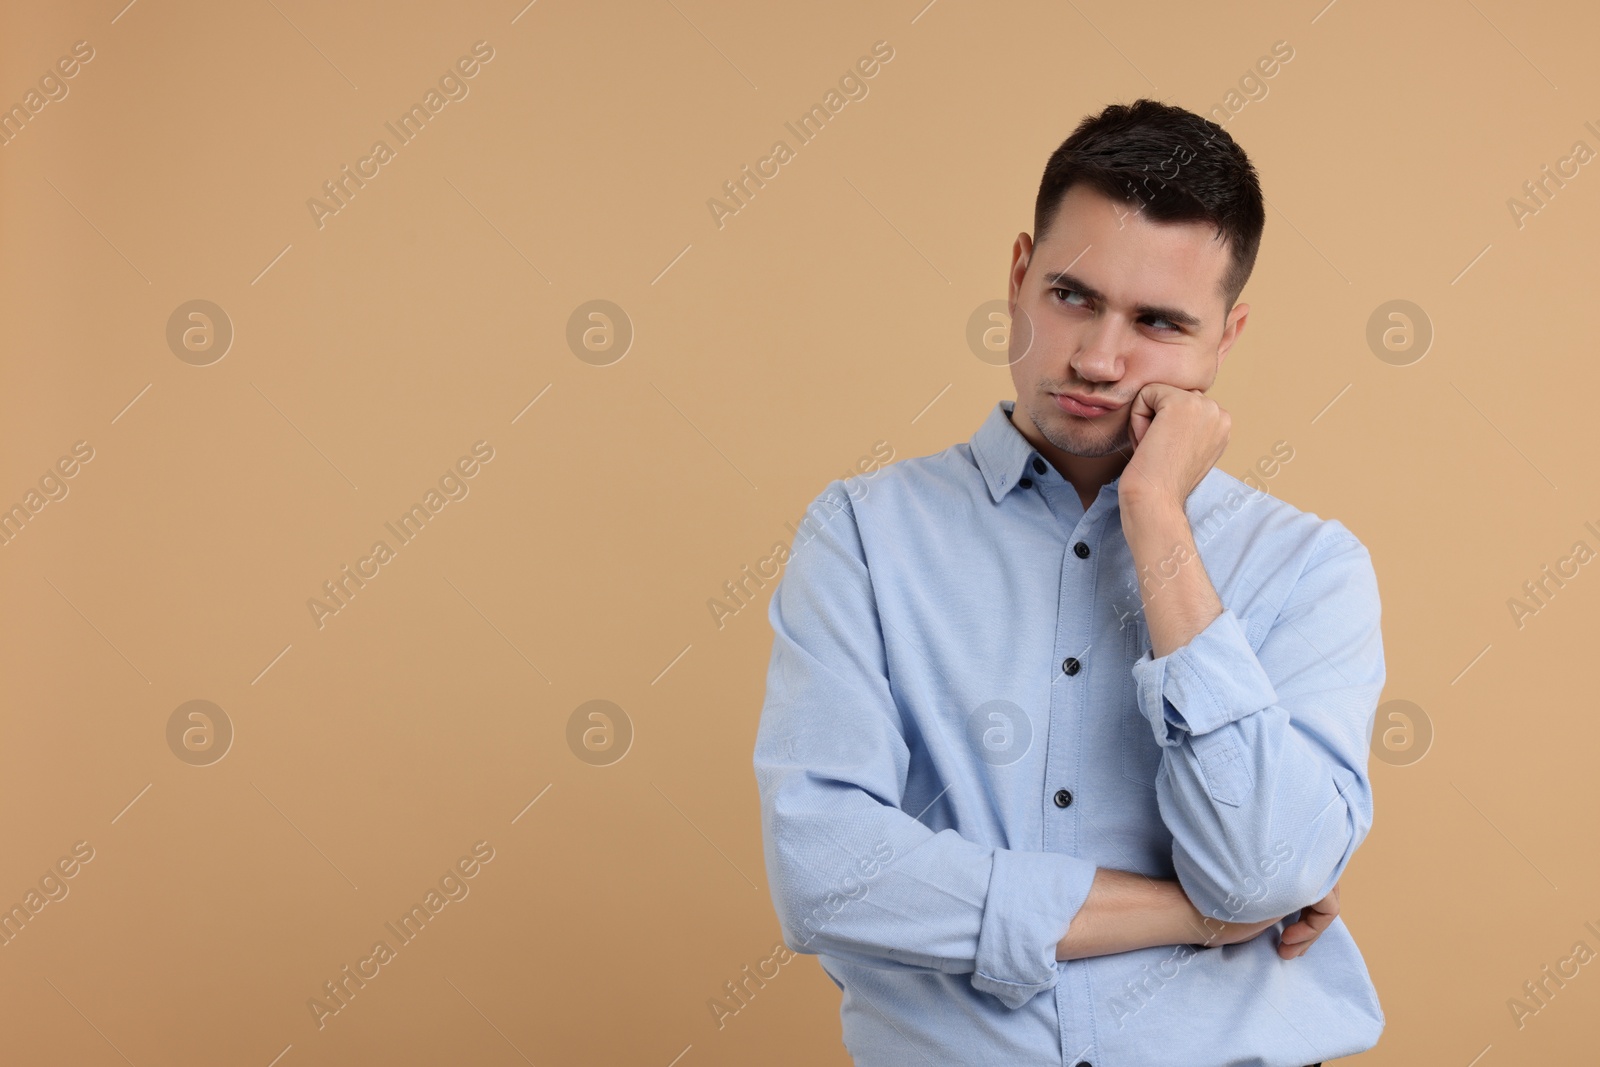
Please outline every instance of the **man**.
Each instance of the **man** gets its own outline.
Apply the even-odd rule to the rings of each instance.
[[[785,944],[813,955],[842,991],[843,1041],[858,1064],[1059,1064],[1077,1067],[1296,1067],[1372,1048],[1385,1020],[1361,955],[1338,913],[1338,880],[1373,823],[1367,747],[1385,674],[1376,579],[1368,551],[1342,523],[1301,511],[1214,468],[1228,441],[1230,416],[1205,394],[1250,312],[1236,301],[1253,266],[1265,218],[1255,168],[1222,128],[1182,109],[1145,99],[1086,118],[1048,161],[1035,206],[1034,235],[1017,236],[1010,275],[1012,401],[999,401],[969,442],[832,484],[814,501],[768,611],[775,638],[754,754],[768,874]]]

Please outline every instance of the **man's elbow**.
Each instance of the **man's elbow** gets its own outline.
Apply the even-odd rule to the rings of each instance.
[[[1222,922],[1248,924],[1280,919],[1314,902],[1298,889],[1290,891],[1259,892],[1255,894],[1226,892],[1215,886],[1196,887],[1179,879],[1191,901],[1204,917]]]
[[[1237,898],[1226,902],[1226,907],[1218,909],[1222,914],[1212,913],[1224,921],[1234,923],[1256,923],[1280,919],[1312,903],[1301,894],[1288,894],[1280,893],[1263,895],[1257,898]]]
[[[867,895],[869,887],[860,879],[847,877],[832,885],[814,869],[792,857],[780,857],[771,873],[772,899],[784,943],[791,951],[812,955],[827,951],[827,945],[849,925],[840,925],[851,916],[845,913]]]
[[[1279,919],[1320,900],[1327,892],[1323,884],[1331,884],[1327,871],[1291,862],[1279,862],[1276,857],[1264,857],[1255,864],[1256,874],[1244,869],[1237,872],[1198,862],[1180,851],[1174,855],[1176,873],[1180,884],[1196,909],[1205,917],[1229,923],[1254,923]]]
[[[815,955],[822,951],[819,935],[825,930],[828,917],[827,909],[820,904],[802,912],[793,905],[779,909],[778,914],[781,937],[786,947],[797,953]]]

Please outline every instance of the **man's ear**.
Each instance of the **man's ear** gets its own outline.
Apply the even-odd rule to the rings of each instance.
[[[1029,233],[1023,232],[1018,235],[1013,248],[1013,259],[1009,275],[1008,313],[1014,318],[1016,314],[1016,306],[1031,258],[1034,243]]]
[[[1223,360],[1244,329],[1250,310],[1250,304],[1238,304],[1230,311],[1221,337],[1218,344],[1217,357],[1217,366],[1219,370]]]

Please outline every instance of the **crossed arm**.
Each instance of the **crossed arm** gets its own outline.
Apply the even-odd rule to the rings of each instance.
[[[1190,901],[1177,880],[1153,879],[1139,873],[1107,868],[1097,869],[1089,894],[1057,946],[1056,960],[1071,960],[1173,944],[1216,946],[1237,943],[1253,938],[1282,918],[1248,923],[1231,923],[1204,916]],[[1339,913],[1337,884],[1327,898],[1302,910],[1301,919],[1285,929],[1279,941],[1280,958],[1291,959],[1303,954]]]

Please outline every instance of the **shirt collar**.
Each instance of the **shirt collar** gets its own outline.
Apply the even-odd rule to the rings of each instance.
[[[1015,401],[999,400],[971,439],[970,446],[993,499],[997,503],[1016,485],[1036,451],[1032,445],[1010,421],[1009,414],[1014,409]]]
[[[1027,474],[1034,458],[1044,459],[1009,418],[1015,406],[1015,400],[999,400],[971,439],[970,446],[993,499],[997,503],[1016,486],[1020,478]],[[1120,481],[1120,475],[1108,484],[1114,493]]]
[[[970,447],[993,499],[997,503],[1016,486],[1023,475],[1035,476],[1034,458],[1047,462],[1009,419],[1016,402],[1012,400],[999,400],[970,440]],[[1270,494],[1245,491],[1246,487],[1214,465],[1198,483],[1186,499],[1184,508],[1192,523],[1238,493],[1245,504]],[[1120,474],[1104,487],[1116,492],[1122,479]],[[1236,511],[1240,505],[1228,503],[1229,510]],[[1053,474],[1053,468],[1046,467],[1046,475]]]

